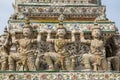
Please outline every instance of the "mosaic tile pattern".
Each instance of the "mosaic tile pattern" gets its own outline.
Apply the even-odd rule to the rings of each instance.
[[[33,72],[23,72],[25,73],[19,72],[21,73],[17,72],[13,72],[15,73],[11,72],[12,73],[7,72],[8,73],[0,73],[0,80],[120,80],[120,73],[116,73],[106,72],[103,73],[99,72],[101,73],[97,72],[41,72],[43,73],[39,72],[35,72],[37,73]]]
[[[91,31],[91,28],[95,25],[93,23],[89,24],[91,23],[88,24],[84,23],[65,23],[64,25],[68,31],[76,30],[83,31]],[[58,22],[57,24],[55,23],[33,23],[30,25],[34,27],[33,28],[34,30],[38,29],[37,30],[45,31],[50,30],[55,31],[58,25]],[[101,23],[100,25],[99,23],[99,27],[104,31],[115,31],[116,29],[115,24],[113,23],[104,23],[106,24]],[[18,31],[23,29],[22,28],[24,25],[24,23],[11,23],[9,24],[10,26],[10,30]]]

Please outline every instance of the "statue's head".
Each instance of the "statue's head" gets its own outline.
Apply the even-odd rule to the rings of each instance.
[[[15,80],[15,76],[13,75],[9,75],[9,80]]]
[[[61,22],[57,28],[57,34],[55,34],[59,37],[65,37],[66,33],[66,29],[63,25]]]
[[[30,37],[31,36],[33,31],[29,21],[27,20],[24,27],[23,28],[23,36],[26,37]]]
[[[102,34],[100,27],[98,26],[99,25],[95,23],[93,28],[92,29],[92,37],[95,38],[100,38],[101,36],[101,32]]]
[[[58,74],[58,79],[62,79],[64,77],[60,74]]]

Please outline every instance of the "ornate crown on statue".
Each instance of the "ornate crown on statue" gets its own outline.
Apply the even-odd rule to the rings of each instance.
[[[25,24],[23,28],[31,28],[32,30],[32,26],[30,24],[30,19],[27,17],[25,21]]]
[[[58,24],[57,29],[65,29],[66,31],[66,29],[63,24],[63,22],[65,18],[64,14],[61,14],[58,18],[59,22],[59,26]]]
[[[95,23],[94,21],[94,27],[93,25],[92,30],[96,29],[100,29],[101,31],[101,29],[96,21]]]

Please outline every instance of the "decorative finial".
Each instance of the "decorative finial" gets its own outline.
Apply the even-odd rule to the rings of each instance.
[[[63,22],[59,22],[59,24],[57,28],[58,29],[65,29],[65,30],[67,29],[63,26]]]
[[[30,21],[28,17],[27,17],[25,22],[25,26],[22,28],[32,28],[30,24]]]
[[[64,14],[60,14],[60,16],[58,18],[59,21],[62,22],[63,22],[65,18]]]
[[[98,24],[96,20],[94,23],[94,26],[98,26]]]
[[[99,25],[98,24],[96,20],[94,23],[94,27],[93,25],[92,30],[96,29],[100,29]]]
[[[30,24],[30,20],[29,17],[27,17],[25,22],[26,24]]]

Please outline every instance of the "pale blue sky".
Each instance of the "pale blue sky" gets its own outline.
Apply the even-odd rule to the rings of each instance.
[[[120,30],[120,0],[102,0],[102,4],[105,5],[106,5],[107,10],[106,8],[107,13],[106,11],[107,17],[108,19],[115,22],[117,27],[119,28],[119,32]],[[14,11],[12,7],[12,2],[14,2],[14,0],[0,0],[0,34],[3,33],[4,28],[7,24],[7,22],[11,14],[15,12]]]

